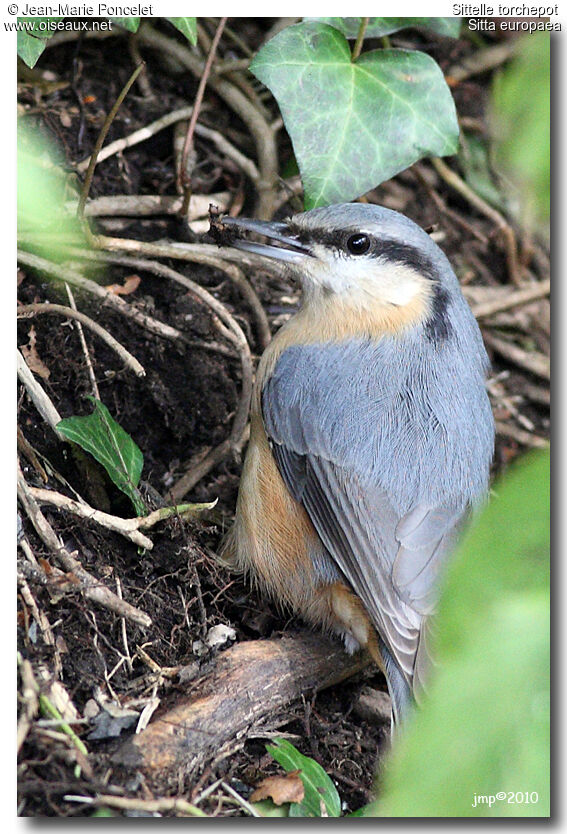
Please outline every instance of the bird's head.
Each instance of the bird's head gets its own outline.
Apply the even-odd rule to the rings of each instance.
[[[269,242],[259,243],[238,236],[230,243],[237,248],[283,262],[301,283],[307,305],[317,304],[327,309],[334,304],[344,309],[380,315],[381,319],[390,315],[393,322],[402,321],[409,325],[419,322],[439,320],[454,292],[459,292],[458,283],[446,258],[439,248],[419,226],[398,212],[370,204],[341,204],[307,211],[280,222],[268,222],[238,218],[224,218],[222,223],[239,234],[249,232],[266,237]]]

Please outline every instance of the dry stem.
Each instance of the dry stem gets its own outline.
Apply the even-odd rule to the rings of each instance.
[[[144,612],[121,599],[98,580],[91,576],[59,540],[53,529],[41,511],[26,482],[20,469],[18,467],[18,498],[38,534],[44,543],[53,553],[65,570],[74,574],[80,581],[82,590],[88,599],[146,628],[151,625],[151,618]]]
[[[141,377],[145,376],[145,370],[135,357],[131,354],[106,330],[86,315],[76,310],[58,304],[44,303],[36,303],[38,304],[21,305],[18,309],[18,318],[32,316],[36,314],[57,314],[74,319],[88,327],[119,355],[125,365],[135,372],[137,376]]]

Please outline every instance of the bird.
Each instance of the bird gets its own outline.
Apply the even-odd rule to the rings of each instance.
[[[422,701],[435,660],[432,646],[437,605],[444,572],[468,518],[486,501],[494,446],[494,422],[485,384],[490,365],[481,334],[447,257],[426,231],[401,213],[370,203],[347,203],[316,208],[277,222],[225,217],[218,223],[226,244],[279,262],[302,289],[301,307],[278,331],[259,361],[251,404],[250,437],[240,481],[234,522],[219,550],[224,563],[248,574],[267,595],[311,625],[340,635],[349,654],[364,647],[385,675],[392,705],[392,726],[399,725]]]

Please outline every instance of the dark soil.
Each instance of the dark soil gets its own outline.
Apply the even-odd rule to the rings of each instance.
[[[153,551],[143,553],[116,533],[45,506],[43,512],[69,550],[78,552],[85,568],[115,591],[118,579],[123,597],[152,617],[150,630],[127,624],[127,650],[119,617],[94,605],[68,583],[58,594],[50,569],[54,558],[23,515],[25,536],[42,569],[20,563],[38,608],[48,616],[56,645],[46,645],[27,602],[18,596],[19,651],[31,663],[38,681],[54,676],[56,660],[61,664],[60,678],[80,717],[89,703],[113,700],[135,709],[152,693],[168,704],[184,690],[174,676],[156,683],[147,664],[135,652],[139,645],[161,669],[194,664],[193,643],[219,622],[235,627],[238,641],[262,638],[298,626],[236,576],[227,573],[213,558],[234,511],[241,461],[228,456],[194,487],[187,500],[200,502],[218,499],[217,507],[193,523],[174,519],[152,530]],[[140,361],[148,373],[141,379],[123,367],[117,355],[88,330],[85,335],[102,401],[143,452],[142,491],[150,507],[157,507],[194,458],[223,441],[229,433],[241,385],[239,358],[207,349],[204,344],[222,341],[208,310],[178,286],[140,270],[140,287],[125,300],[185,333],[191,347],[156,337],[77,291],[77,308],[96,320]],[[36,723],[29,732],[19,758],[19,814],[26,816],[90,816],[93,808],[65,800],[68,795],[92,796],[97,792],[141,797],[176,795],[191,799],[222,776],[245,798],[260,778],[278,770],[264,748],[271,735],[284,734],[304,753],[315,758],[336,781],[345,809],[355,810],[370,800],[376,765],[388,735],[384,726],[366,724],[353,709],[362,685],[385,689],[385,681],[377,671],[369,670],[349,682],[304,699],[275,717],[265,737],[252,737],[231,757],[210,763],[201,773],[180,774],[177,784],[161,783],[157,773],[149,789],[141,776],[116,769],[109,758],[115,739],[89,740],[89,722],[75,725],[88,747],[88,765],[77,775],[75,749]],[[89,155],[105,117],[133,69],[124,39],[71,41],[46,50],[36,68],[67,84],[54,92],[43,92],[38,79],[19,85],[19,100],[26,118],[57,144],[67,167]],[[494,286],[508,282],[505,253],[489,221],[453,192],[423,162],[375,190],[367,199],[401,210],[426,228],[432,226],[444,233],[442,245],[463,281]],[[48,486],[71,495],[65,481],[93,507],[125,517],[133,516],[131,505],[90,457],[71,454],[42,420],[23,389],[19,390],[18,425],[48,474]],[[48,379],[37,377],[62,416],[89,414],[92,389],[75,327],[56,316],[39,316],[18,321],[18,345],[29,345],[31,328],[37,354],[49,372]],[[171,128],[97,166],[90,195],[176,193]],[[134,86],[112,124],[107,143],[193,101],[198,83],[189,73],[172,74],[156,53],[144,54],[154,98],[148,102]],[[254,320],[239,292],[222,273],[204,266],[171,264],[213,293],[240,323],[256,356],[262,353]],[[203,194],[243,188],[238,173],[218,160],[208,144],[197,138],[198,167],[194,190]],[[115,220],[99,227],[111,234],[140,240],[185,239],[188,233],[171,217]],[[275,330],[294,309],[298,291],[272,276],[249,275]],[[255,152],[240,120],[209,91],[201,122],[225,133],[251,158]],[[489,73],[454,88],[459,115],[484,123]],[[22,268],[19,301],[69,303],[63,287]],[[468,41],[424,38],[422,43],[445,70],[474,48]],[[542,381],[494,356],[494,375],[504,372],[507,394],[521,396],[526,386]],[[526,396],[519,407],[537,436],[547,436],[548,408]],[[238,18],[232,23],[253,50],[272,21]],[[517,440],[500,435],[493,469],[500,471],[525,448]],[[104,285],[121,284],[135,270],[111,265],[95,278]],[[242,813],[232,805],[221,804],[214,793],[202,806],[205,811],[223,816]],[[44,487],[38,466],[23,453],[21,465],[28,484]],[[539,351],[549,349],[545,327],[530,334]],[[281,135],[281,170],[291,156],[289,141]],[[245,186],[243,215],[253,211],[253,196]],[[431,193],[437,192],[450,213],[441,212]],[[498,420],[515,421],[496,404]],[[540,278],[541,269],[534,261],[530,266]]]

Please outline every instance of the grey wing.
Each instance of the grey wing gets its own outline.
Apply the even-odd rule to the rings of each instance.
[[[431,662],[428,641],[422,638],[428,616],[434,611],[438,575],[454,535],[454,525],[461,513],[452,508],[428,508],[420,503],[399,520],[386,493],[378,487],[372,487],[354,471],[346,471],[329,460],[312,453],[300,454],[272,437],[274,457],[288,489],[305,508],[327,550],[367,610],[384,646],[410,688],[421,687]]]
[[[262,390],[262,415],[277,465],[290,492],[305,508],[326,549],[368,611],[386,651],[408,687],[415,689],[429,663],[426,635],[428,618],[434,609],[439,573],[452,547],[456,526],[471,500],[458,483],[474,483],[467,471],[459,481],[454,472],[470,458],[471,438],[464,436],[460,426],[453,430],[451,420],[436,419],[444,407],[414,400],[421,386],[404,377],[405,357],[399,369],[379,377],[379,370],[388,359],[366,343],[349,343],[338,346],[295,346],[284,351]]]

